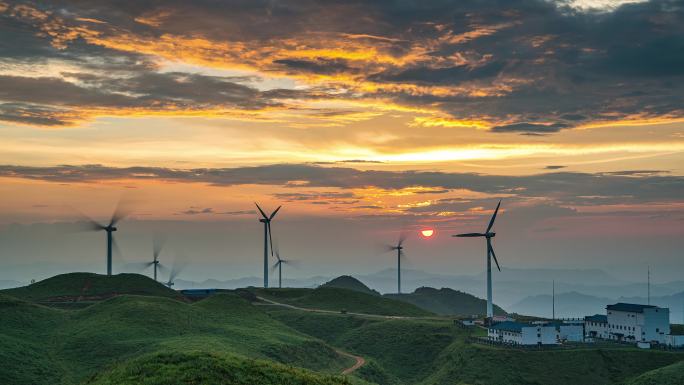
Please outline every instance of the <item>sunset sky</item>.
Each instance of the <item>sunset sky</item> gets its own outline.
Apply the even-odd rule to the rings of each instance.
[[[73,1],[0,2],[0,258],[9,274],[24,279],[81,266],[97,272],[104,268],[104,234],[54,235],[83,213],[104,222],[120,199],[130,203],[131,213],[118,234],[124,260],[147,258],[152,233],[171,233],[173,247],[208,267],[188,270],[195,279],[259,275],[260,230],[253,202],[257,201],[270,210],[285,205],[273,227],[283,252],[305,261],[297,275],[391,267],[389,257],[376,253],[378,243],[395,241],[398,232],[435,228],[436,236],[430,241],[415,239],[407,254],[414,268],[452,273],[477,273],[483,269],[483,244],[449,237],[455,231],[483,231],[497,201],[503,199],[497,251],[506,267],[537,266],[614,269],[619,276],[636,280],[649,263],[661,280],[681,278],[684,229],[684,2],[672,0],[632,1],[472,0],[398,1],[380,0],[300,1],[233,0],[225,1]]]

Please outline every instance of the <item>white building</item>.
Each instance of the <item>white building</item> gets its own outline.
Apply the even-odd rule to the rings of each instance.
[[[549,345],[558,343],[558,333],[555,325],[536,325],[511,321],[506,321],[491,325],[488,329],[488,338],[493,341],[522,345]]]
[[[608,339],[623,341],[656,343],[665,344],[667,335],[670,334],[669,309],[650,305],[630,304],[622,303],[606,306],[607,314],[607,333]]]
[[[684,347],[684,335],[674,335],[668,334],[666,337],[666,344],[671,347],[679,348]]]
[[[608,323],[606,315],[602,315],[596,314],[597,315],[589,316],[585,317],[585,336],[588,338],[594,338],[607,339],[609,338],[608,331]]]
[[[579,342],[584,342],[584,325],[580,323],[567,323],[563,322],[563,323],[556,324],[558,333],[558,338],[560,341]]]

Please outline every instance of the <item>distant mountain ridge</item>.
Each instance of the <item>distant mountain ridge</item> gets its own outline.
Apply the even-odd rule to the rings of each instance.
[[[431,312],[441,315],[456,315],[461,316],[482,315],[486,314],[486,307],[487,301],[465,292],[458,291],[448,288],[437,289],[430,287],[422,287],[409,294],[385,294],[386,297],[410,303]],[[508,314],[500,307],[494,304],[494,315],[503,315]]]
[[[327,282],[319,287],[330,287],[351,290],[368,294],[378,296],[380,296],[380,293],[376,291],[371,289],[357,279],[348,275],[344,275],[333,279]]]

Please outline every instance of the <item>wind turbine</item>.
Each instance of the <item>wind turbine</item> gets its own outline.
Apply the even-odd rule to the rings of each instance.
[[[292,260],[286,260],[281,258],[277,249],[275,252],[276,259],[277,257],[277,262],[273,265],[272,269],[274,272],[276,268],[278,269],[279,277],[279,288],[282,288],[282,265],[285,264],[290,264],[292,265],[296,262]]]
[[[158,281],[158,270],[164,270],[167,268],[159,262],[159,255],[165,242],[161,239],[155,238],[153,242],[153,260],[149,262],[136,263],[128,264],[126,266],[136,270],[141,271],[153,265],[153,276],[155,281]]]
[[[401,259],[404,255],[403,248],[404,250],[403,244],[407,236],[402,232],[399,237],[398,241],[396,245],[388,245],[388,251],[392,251],[397,250],[397,285],[398,289],[397,293],[401,295]]]
[[[121,220],[127,216],[128,212],[121,207],[121,202],[119,202],[108,224],[104,225],[93,220],[87,217],[85,217],[90,223],[87,229],[94,231],[105,231],[107,236],[107,276],[112,276],[112,250],[116,249],[118,253],[118,247],[113,237],[113,233],[119,229],[115,225]]]
[[[501,200],[497,205],[494,213],[490,220],[487,228],[484,233],[469,233],[453,235],[455,237],[482,237],[486,238],[487,250],[486,264],[487,266],[487,318],[491,319],[493,316],[492,289],[491,268],[491,258],[493,257],[499,271],[501,271],[500,267],[492,246],[491,239],[497,234],[491,231],[493,226],[501,203]]]
[[[174,263],[170,271],[168,280],[165,284],[168,288],[172,288],[173,285],[174,287],[176,277],[177,277],[184,268],[185,264],[181,265],[175,262]]]
[[[279,206],[276,210],[272,212],[270,216],[266,214],[256,202],[255,204],[262,216],[262,218],[258,220],[264,224],[264,284],[264,288],[268,288],[268,256],[269,242],[270,244],[271,252],[271,256],[273,256],[273,250],[271,226],[271,222],[275,216],[282,206]]]

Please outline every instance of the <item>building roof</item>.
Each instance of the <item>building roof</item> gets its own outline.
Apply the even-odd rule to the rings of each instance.
[[[525,323],[518,322],[512,321],[506,321],[497,323],[489,327],[490,329],[516,332],[520,333],[523,327],[533,327],[533,325]]]
[[[654,308],[657,306],[649,305],[634,304],[624,303],[619,303],[612,305],[607,305],[606,309],[609,310],[625,312],[639,313],[643,313],[644,309],[650,308]]]
[[[587,316],[585,317],[585,321],[600,323],[607,323],[607,317],[608,316],[604,315],[597,314],[592,316]]]

